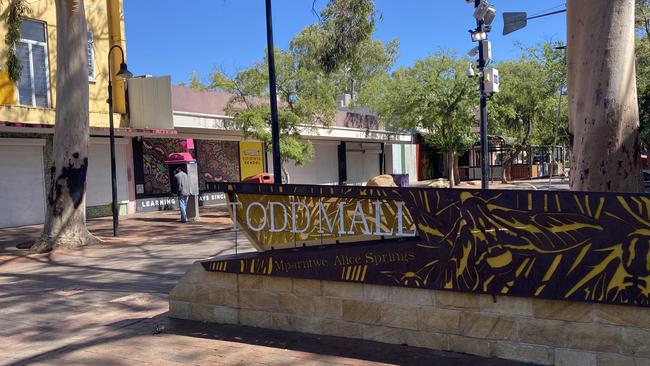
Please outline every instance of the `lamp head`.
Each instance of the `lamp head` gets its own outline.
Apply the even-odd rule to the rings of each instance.
[[[128,70],[127,65],[127,64],[123,62],[120,64],[120,68],[117,74],[116,73],[116,78],[120,79],[125,80],[129,79],[133,77],[133,74]]]
[[[476,31],[470,30],[469,32],[471,36],[471,38],[473,42],[477,42],[482,41],[487,39],[487,33],[484,31]]]

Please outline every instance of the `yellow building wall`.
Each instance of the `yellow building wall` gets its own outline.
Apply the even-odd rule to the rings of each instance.
[[[46,23],[51,108],[30,107],[17,105],[17,92],[15,86],[9,80],[5,68],[5,64],[7,48],[4,43],[0,43],[0,121],[41,124],[54,124],[55,120],[56,96],[56,53],[57,48],[56,35],[56,13],[54,0],[31,0],[30,5],[32,11],[28,18]],[[108,3],[117,3],[121,14],[122,0],[85,0],[85,9],[88,31],[93,33],[94,40],[95,82],[89,82],[89,96],[90,126],[95,127],[108,127],[108,106],[106,102],[107,98],[108,78],[108,53],[111,43],[111,35],[109,29],[109,18]],[[116,113],[113,118],[117,127],[128,127],[126,120]],[[5,22],[0,22],[0,39],[4,39],[7,29]],[[122,14],[120,20],[121,41],[123,46],[124,38]],[[8,4],[4,1],[0,7],[0,12],[4,13]],[[117,101],[113,104],[124,106],[124,97],[122,93],[121,101]],[[117,113],[124,108],[115,108]],[[120,54],[116,49],[112,54]]]

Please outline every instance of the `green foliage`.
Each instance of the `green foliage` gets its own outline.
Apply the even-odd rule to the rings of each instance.
[[[650,146],[650,42],[646,37],[645,39],[638,41],[637,52],[637,88],[639,107],[639,114],[641,130],[641,139],[646,146]]]
[[[318,42],[316,51],[321,68],[327,74],[339,70],[347,64],[355,64],[360,56],[360,48],[370,40],[375,28],[374,0],[330,0],[321,13],[321,21],[317,26],[317,34],[322,35],[322,42]]]
[[[19,80],[22,67],[16,53],[16,43],[21,39],[20,28],[23,18],[29,15],[31,11],[26,0],[4,0],[0,2],[1,5],[6,1],[9,3],[7,8],[3,16],[3,20],[7,26],[7,32],[4,41],[7,48],[6,69],[10,79],[15,83]]]
[[[346,91],[353,79],[358,89],[369,90],[379,84],[376,80],[385,76],[395,60],[397,52],[397,41],[386,44],[371,39],[375,24],[374,0],[331,0],[321,13],[321,22],[305,27],[291,42],[288,50],[276,50],[275,58],[280,136],[280,151],[283,162],[293,161],[297,165],[303,165],[311,160],[314,150],[310,142],[301,138],[301,133],[309,132],[321,127],[329,127],[334,120],[337,109],[336,96]],[[233,94],[225,111],[244,132],[247,137],[266,142],[267,148],[271,148],[269,93],[267,61],[263,60],[231,77],[219,71],[214,71],[207,83],[203,83],[198,75],[194,74],[189,81],[190,87],[207,90],[221,90]]]
[[[385,75],[395,62],[397,56],[398,40],[393,40],[385,44],[377,40],[372,40],[372,34],[375,27],[374,4],[373,0],[331,0],[321,13],[321,21],[305,28],[291,41],[290,48],[296,55],[302,67],[323,72],[326,76],[334,79],[337,94],[348,93],[352,94],[352,85],[354,81],[355,94],[366,91],[374,78],[380,75]]]
[[[382,85],[378,85],[379,92],[376,97],[367,99],[369,105],[378,111],[380,118],[391,128],[398,130],[416,130],[422,134],[428,143],[445,152],[462,152],[474,142],[470,129],[476,120],[479,97],[476,79],[469,79],[465,74],[469,61],[464,59],[455,59],[452,54],[439,52],[435,55],[418,61],[411,67],[397,69],[392,76],[381,81]]]
[[[639,112],[641,135],[641,139],[645,146],[650,146],[650,0],[637,0],[636,15],[637,38],[636,53],[636,69],[637,91],[639,107]]]
[[[565,84],[564,78],[565,72],[564,51],[556,48],[560,43],[545,43],[538,47],[527,49],[525,54],[519,60],[503,62],[496,67],[500,70],[501,82],[501,91],[490,100],[489,109],[490,116],[489,125],[490,133],[504,137],[511,147],[511,155],[527,148],[530,144],[551,145],[566,142],[568,123],[566,97],[560,107],[560,114],[558,120],[558,106],[561,89]]]
[[[643,36],[641,37],[650,38],[650,0],[636,0],[635,17],[635,24],[637,31]]]
[[[336,97],[332,80],[325,77],[320,73],[300,67],[296,55],[289,51],[277,51],[275,56],[278,103],[278,115],[280,131],[280,149],[283,162],[292,161],[297,165],[307,164],[313,155],[313,147],[310,142],[302,139],[299,133],[320,127],[329,127],[336,113]],[[268,88],[268,69],[266,60],[230,77],[219,71],[212,72],[210,84],[202,85],[196,76],[192,78],[191,85],[196,88],[218,89],[233,94],[226,109],[226,114],[231,115],[247,136],[266,142],[267,146],[271,147],[270,123],[271,119]]]

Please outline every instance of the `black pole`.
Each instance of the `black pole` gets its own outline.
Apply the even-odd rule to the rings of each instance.
[[[111,171],[112,204],[113,230],[113,236],[117,238],[118,232],[119,220],[117,202],[117,186],[116,173],[115,150],[115,140],[113,116],[113,106],[111,72],[110,51],[109,54],[109,72],[108,95],[107,102],[109,106],[109,131],[110,149]]]
[[[270,103],[271,111],[271,118],[272,146],[274,177],[274,183],[278,184],[282,182],[282,172],[280,151],[279,128],[277,106],[276,75],[275,68],[274,55],[273,34],[272,17],[271,0],[266,0],[266,15],[267,37],[268,66],[269,72]]]
[[[478,44],[479,54],[478,64],[480,85],[480,129],[481,159],[481,185],[482,189],[489,189],[489,174],[488,151],[488,136],[487,125],[488,121],[487,110],[487,96],[485,92],[485,72],[486,61],[484,57],[483,46],[483,40],[479,40]],[[477,23],[477,32],[483,32],[483,20],[479,20]],[[475,0],[475,7],[479,6],[481,2],[480,0]]]
[[[553,141],[552,150],[549,163],[550,167],[549,172],[549,181],[548,190],[550,191],[552,187],[552,179],[555,166],[554,162],[555,162],[554,156],[556,151],[557,129],[557,125],[559,125],[561,114],[562,100],[564,84],[565,79],[564,74],[566,67],[566,46],[559,46],[554,48],[557,50],[563,50],[564,52],[563,59],[564,63],[564,67],[560,81],[558,104],[557,113],[556,124],[553,125],[553,135],[554,139]]]
[[[109,108],[109,133],[110,149],[111,171],[111,180],[112,200],[111,205],[113,221],[113,236],[118,236],[119,228],[119,215],[117,197],[117,183],[116,170],[115,147],[115,137],[113,117],[113,106],[112,85],[111,54],[114,49],[118,49],[121,53],[122,62],[121,62],[119,75],[124,71],[126,71],[126,65],[124,61],[124,50],[118,45],[114,45],[109,49],[108,56],[108,69],[109,73],[108,92],[108,97],[107,101]]]

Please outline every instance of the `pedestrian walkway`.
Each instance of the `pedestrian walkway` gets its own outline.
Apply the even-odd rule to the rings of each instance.
[[[45,254],[29,254],[14,247],[37,237],[40,231],[39,226],[0,230],[0,360],[0,364],[97,365],[366,365],[392,364],[480,366],[485,365],[520,365],[512,362],[366,341],[309,335],[245,327],[208,324],[170,319],[166,317],[168,293],[193,261],[215,255],[252,249],[240,235],[236,241],[226,212],[213,209],[202,213],[202,222],[183,224],[178,222],[177,213],[161,212],[134,215],[122,218],[119,238],[111,238],[111,219],[89,220],[90,231],[105,240],[103,244],[76,250],[66,250]]]

